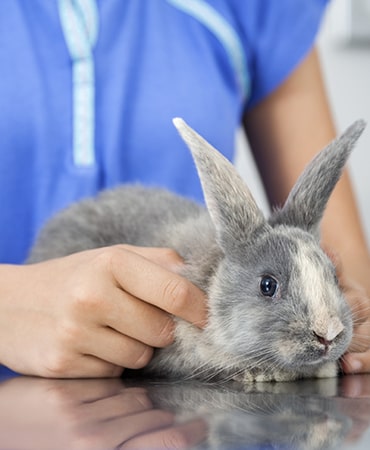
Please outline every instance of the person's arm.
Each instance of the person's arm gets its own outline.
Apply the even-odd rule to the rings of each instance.
[[[244,122],[245,129],[271,205],[282,205],[290,190],[305,166],[317,152],[327,145],[335,136],[335,129],[324,87],[317,50],[313,49],[278,89],[245,114]],[[340,261],[342,274],[341,281],[348,290],[347,297],[352,306],[356,324],[355,332],[350,351],[364,351],[370,348],[370,301],[368,296],[370,292],[370,257],[350,181],[348,172],[345,172],[330,200],[322,224],[322,244],[329,252],[333,252]],[[359,370],[366,371],[370,370],[370,351],[361,354],[351,355],[362,362],[362,366]],[[343,364],[346,371],[358,370],[354,365],[350,366],[350,357],[346,357],[348,362]]]
[[[54,378],[119,376],[125,368],[141,368],[149,362],[153,353],[153,347],[163,347],[172,343],[174,322],[171,315],[175,315],[202,327],[206,322],[206,310],[204,294],[190,282],[175,273],[181,263],[179,256],[174,251],[167,249],[143,248],[123,245],[86,251],[40,263],[20,266],[0,264],[0,363],[20,373]]]

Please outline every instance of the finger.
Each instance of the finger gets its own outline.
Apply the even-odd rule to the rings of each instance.
[[[140,413],[152,409],[152,404],[145,389],[140,388],[125,389],[120,393],[93,401],[79,403],[68,410],[68,416],[65,412],[64,417],[68,417],[72,423],[81,427],[98,427],[103,422],[116,419],[122,417]]]
[[[131,439],[132,437],[151,432],[155,430],[171,426],[174,420],[173,414],[162,410],[150,410],[135,414],[117,418],[113,420],[103,421],[99,425],[95,424],[88,427],[82,427],[76,430],[74,442],[78,442],[78,449],[85,448],[90,450],[95,449],[119,448],[120,444]],[[147,448],[155,448],[151,446]]]
[[[342,358],[341,365],[343,372],[348,374],[365,373],[370,372],[370,349],[366,352],[360,353],[348,353]]]
[[[177,252],[172,249],[168,248],[156,247],[141,247],[125,244],[119,245],[124,249],[128,250],[137,254],[173,272],[178,273],[180,269],[184,266],[184,262]]]
[[[91,338],[80,344],[79,349],[83,354],[90,355],[115,366],[132,369],[138,369],[147,365],[152,357],[153,353],[153,348],[127,336],[123,335],[108,327],[101,327],[97,330],[91,328]]]
[[[201,290],[184,278],[167,270],[160,266],[133,252],[121,249],[121,251],[114,254],[111,262],[113,274],[116,280],[121,287],[132,295],[160,308],[172,314],[195,324],[200,327],[205,326],[207,313],[206,308],[205,295]]]
[[[188,423],[177,425],[172,427],[136,437],[125,443],[118,448],[123,449],[143,449],[154,448],[159,450],[162,449],[185,449],[192,448],[206,439],[208,434],[208,427],[205,421],[201,419],[195,419]]]
[[[105,306],[102,316],[104,323],[118,332],[152,347],[164,347],[171,344],[174,339],[174,328],[175,324],[172,316],[160,309],[150,304],[136,298],[117,288]]]
[[[43,376],[49,378],[104,378],[117,377],[121,375],[123,371],[123,367],[106,361],[91,355],[76,355],[72,358],[68,358],[57,356],[54,360],[50,358],[46,366],[41,366],[38,373],[33,375]]]
[[[48,396],[56,403],[60,405],[65,404],[69,406],[72,404],[76,405],[81,404],[88,404],[102,399],[120,394],[124,388],[123,387],[122,380],[118,379],[93,379],[87,380],[75,379],[71,380],[57,379],[44,379],[47,384]],[[137,388],[141,391],[145,391],[143,388]]]

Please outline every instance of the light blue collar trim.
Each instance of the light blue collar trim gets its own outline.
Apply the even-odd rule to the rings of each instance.
[[[195,18],[210,30],[218,39],[224,47],[227,53],[236,76],[237,82],[244,100],[248,98],[250,91],[250,80],[247,68],[244,51],[239,36],[232,26],[217,10],[204,0],[166,0],[172,5]]]
[[[66,43],[72,60],[73,92],[73,163],[79,167],[89,167],[95,165],[95,76],[93,51],[98,35],[99,21],[96,0],[59,0],[59,12]]]

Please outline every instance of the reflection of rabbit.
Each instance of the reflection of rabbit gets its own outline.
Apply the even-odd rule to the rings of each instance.
[[[137,187],[124,187],[102,193],[97,199],[83,201],[58,214],[43,230],[31,254],[29,263],[90,248],[123,243],[144,246],[163,246],[175,248],[187,263],[182,274],[206,291],[209,299],[209,323],[203,331],[181,320],[177,323],[175,344],[158,351],[145,371],[165,376],[248,380],[287,380],[314,376],[323,377],[336,375],[336,360],[344,353],[351,339],[351,313],[338,286],[334,267],[319,245],[318,227],[328,199],[339,178],[351,149],[364,128],[364,122],[358,121],[313,160],[296,183],[285,205],[266,221],[247,188],[229,162],[180,119],[175,119],[175,124],[192,151],[203,187],[208,211],[189,201],[164,191]]]
[[[339,448],[344,437],[351,429],[351,419],[339,411],[335,398],[327,397],[327,387],[332,393],[336,391],[335,380],[317,380],[309,384],[312,396],[299,393],[300,382],[296,392],[279,393],[263,392],[250,386],[250,392],[242,392],[231,385],[216,386],[192,383],[155,384],[145,383],[144,385],[155,408],[174,411],[178,423],[197,417],[201,417],[207,422],[209,430],[207,441],[195,448],[204,449],[270,448],[279,449],[312,450],[326,450]],[[262,383],[273,389],[276,385]],[[323,381],[330,382],[330,386],[326,383],[322,386]]]

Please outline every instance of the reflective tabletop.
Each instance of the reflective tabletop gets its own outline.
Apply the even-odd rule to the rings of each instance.
[[[5,379],[0,382],[0,448],[5,450],[114,449],[157,449],[174,448],[219,449],[287,449],[291,450],[332,449],[370,449],[370,375],[354,375],[336,379],[314,380],[280,383],[260,383],[243,386],[235,384],[207,384],[195,382],[167,382],[159,380],[112,379],[94,380],[58,380],[18,377]]]

